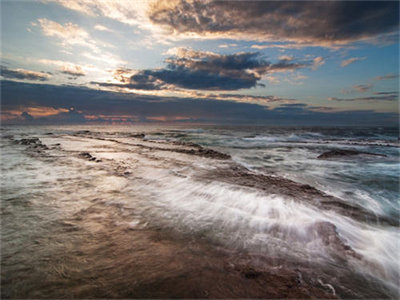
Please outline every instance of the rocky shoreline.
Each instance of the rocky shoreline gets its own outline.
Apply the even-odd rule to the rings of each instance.
[[[2,257],[2,298],[210,298],[322,298],[326,299],[347,298],[388,298],[383,287],[368,288],[370,279],[345,269],[341,275],[349,281],[348,287],[341,285],[342,281],[327,268],[321,273],[316,262],[296,262],[272,253],[251,252],[244,249],[232,249],[205,236],[188,234],[155,224],[140,225],[132,224],[127,209],[118,204],[107,204],[100,195],[92,199],[78,212],[53,224],[47,236],[35,238],[26,242],[26,246],[33,251],[29,277],[25,277],[11,266],[24,262],[24,253]],[[334,211],[357,221],[388,226],[399,226],[398,221],[375,215],[363,208],[326,194],[310,185],[301,184],[285,178],[252,172],[232,161],[230,155],[192,143],[182,142],[150,141],[143,133],[132,134],[126,139],[96,135],[89,131],[81,131],[71,135],[71,141],[98,141],[100,145],[77,150],[66,150],[63,141],[57,139],[70,139],[70,136],[58,136],[50,133],[44,137],[32,137],[19,139],[9,137],[15,144],[26,146],[25,150],[36,159],[52,157],[51,164],[62,165],[75,158],[78,165],[82,162],[102,173],[113,171],[112,175],[134,181],[141,178],[140,168],[145,163],[155,163],[157,167],[168,168],[169,163],[191,167],[191,161],[182,158],[187,154],[195,159],[210,159],[207,163],[216,166],[211,169],[196,169],[194,179],[201,182],[220,183],[253,189],[268,195],[280,195],[306,203],[325,211]],[[335,225],[329,222],[317,222],[307,229],[310,235],[320,240],[331,256],[345,265],[355,261],[362,261],[363,257],[348,245],[340,236]],[[102,154],[108,149],[100,143],[111,143],[125,148],[115,150],[135,155],[136,170]],[[167,159],[165,166],[159,162],[163,154],[175,154]],[[97,188],[86,183],[85,190]],[[352,290],[349,286],[357,286],[360,288]],[[22,287],[18,282],[22,282],[27,288]],[[37,280],[47,274],[44,280]],[[41,263],[47,261],[45,266]]]

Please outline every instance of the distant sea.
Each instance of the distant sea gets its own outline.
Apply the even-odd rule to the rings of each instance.
[[[134,125],[130,126],[62,126],[2,127],[1,152],[2,177],[1,184],[1,293],[4,298],[229,298],[275,298],[284,297],[307,298],[398,298],[400,260],[399,201],[400,153],[398,128],[360,128],[229,126],[193,126]]]

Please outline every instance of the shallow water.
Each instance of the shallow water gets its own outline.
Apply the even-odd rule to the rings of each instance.
[[[398,296],[399,267],[399,147],[397,130],[385,128],[371,129],[230,127],[218,128],[208,126],[188,128],[147,126],[113,127],[101,126],[41,127],[7,127],[2,129],[1,155],[2,159],[2,296],[15,298],[72,297],[166,298],[177,297],[215,298],[250,297],[324,297],[377,298]],[[349,149],[386,155],[382,156],[360,155],[318,160],[319,155],[331,149]],[[222,159],[214,153],[198,152],[199,145],[230,155],[232,159]],[[20,140],[34,137],[40,139],[40,143]]]

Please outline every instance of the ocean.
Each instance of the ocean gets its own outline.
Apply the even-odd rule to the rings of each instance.
[[[312,127],[217,126],[205,125],[151,125],[121,126],[3,126],[1,144],[2,179],[1,196],[1,263],[2,297],[23,298],[307,298],[398,298],[400,259],[399,203],[400,151],[398,128]]]

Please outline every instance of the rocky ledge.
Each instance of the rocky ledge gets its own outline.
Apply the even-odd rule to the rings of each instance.
[[[335,149],[323,153],[316,158],[321,159],[326,159],[340,157],[345,157],[357,155],[364,155],[375,156],[386,157],[386,155],[368,152],[359,151],[355,150]]]

